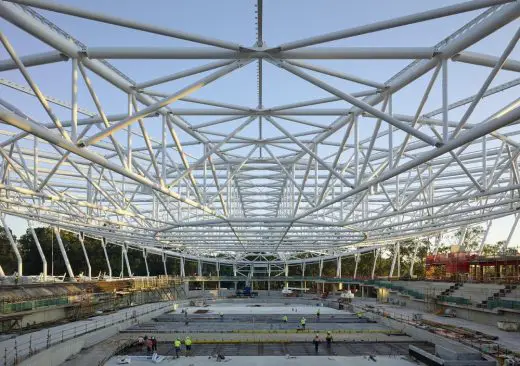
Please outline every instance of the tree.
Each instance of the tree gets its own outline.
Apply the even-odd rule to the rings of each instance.
[[[481,242],[481,238],[484,232],[483,226],[477,225],[479,226],[468,227],[464,236],[461,247],[461,250],[465,250],[466,252],[470,252],[478,250]],[[455,236],[459,242],[464,233],[463,229],[456,231]]]
[[[66,274],[66,267],[55,236],[53,229],[49,227],[36,227],[35,231],[48,264],[49,275],[54,268],[54,275]],[[60,234],[68,258],[75,275],[82,273],[88,275],[88,266],[77,234],[62,230]],[[31,275],[39,275],[42,270],[42,261],[29,228],[19,239],[20,250],[24,263],[24,274]],[[101,273],[108,274],[108,268],[105,256],[100,240],[85,236],[84,243],[92,270],[92,275],[96,276]],[[126,265],[122,259],[121,245],[107,244],[106,249],[110,262],[113,276],[119,276],[121,269],[128,275]],[[146,267],[142,251],[129,248],[127,253],[133,275],[146,275]],[[155,275],[164,274],[162,259],[161,255],[149,254],[147,258],[150,274]],[[169,258],[167,263],[169,274],[179,273],[177,261]],[[12,266],[16,266],[16,260],[5,261]],[[0,250],[4,249],[2,242],[2,237],[0,234]]]
[[[5,230],[1,230],[0,235],[0,264],[6,274],[11,274],[17,271],[17,259],[6,234]],[[12,230],[11,233],[16,242],[16,237],[12,234]]]

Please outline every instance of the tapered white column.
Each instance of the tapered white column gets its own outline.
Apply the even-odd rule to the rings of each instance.
[[[146,272],[147,277],[151,276],[150,275],[147,259],[147,252],[145,248],[143,248],[143,256],[145,264]]]
[[[42,262],[43,272],[42,270],[43,276],[43,281],[46,281],[47,277],[48,270],[47,269],[47,261],[44,254],[37,236],[35,231],[30,222],[28,220],[28,225],[32,236],[38,250]]]
[[[101,243],[105,257],[107,265],[108,271],[108,277],[111,278],[112,278],[112,270],[108,254],[106,248],[105,238],[101,238]]]
[[[166,253],[163,253],[161,254],[162,258],[164,273],[164,275],[167,276],[168,274],[166,262],[167,262],[167,258],[165,254]]]
[[[504,244],[503,250],[504,254],[508,247],[510,243],[514,233],[516,229],[520,218],[520,214],[516,214],[518,215],[515,215],[515,219],[512,227],[507,238],[507,239]]]
[[[54,232],[57,239],[60,250],[64,260],[67,271],[71,281],[74,282],[76,281],[74,275],[73,271],[71,266],[64,246],[62,240],[59,229],[56,227],[54,227]]]
[[[10,230],[6,223],[4,215],[0,215],[0,218],[2,222],[6,235],[17,260],[17,271],[19,276],[22,276],[23,266],[22,259],[17,246],[13,238]]]
[[[354,255],[355,263],[355,265],[353,277],[355,280],[357,277],[357,275],[358,265],[360,261],[360,257],[361,255],[362,254],[358,253]]]
[[[486,230],[484,234],[481,242],[479,247],[478,254],[481,255],[484,248],[485,243],[487,239],[492,225],[492,221],[488,221],[487,224]],[[485,170],[483,176],[485,176],[486,175]]]
[[[284,272],[286,279],[289,275],[289,268],[287,263],[285,263],[284,266]],[[285,287],[288,287],[288,281],[285,281]]]
[[[418,249],[420,245],[420,241],[418,241],[415,246],[414,249],[411,261],[409,273],[411,279],[412,278],[414,277],[414,268],[416,260]]]
[[[79,232],[78,236],[86,262],[88,270],[88,278],[91,279],[92,274],[91,265],[89,259],[88,254],[85,247],[84,242],[83,234]]]
[[[123,253],[129,277],[133,277],[133,273],[132,273],[130,264],[128,256],[128,247],[126,243],[125,242],[122,246]]]
[[[185,276],[186,278],[185,271],[185,259],[184,257],[180,257],[180,276],[184,278]]]
[[[394,244],[394,253],[393,257],[389,274],[389,277],[393,277],[394,272],[397,259],[398,253],[397,244],[398,243]]]
[[[377,260],[380,253],[380,249],[376,249],[375,251],[374,258],[373,266],[372,268],[371,279],[374,279],[375,277],[375,271],[377,263]]]

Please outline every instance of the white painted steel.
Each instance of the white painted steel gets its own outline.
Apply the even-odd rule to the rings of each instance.
[[[131,274],[127,250],[142,250],[148,272],[147,255],[162,255],[165,274],[167,257],[180,258],[180,275],[185,276],[185,260],[197,262],[199,273],[206,262],[233,265],[234,273],[256,271],[255,265],[267,261],[285,271],[288,265],[318,263],[321,274],[324,261],[337,261],[337,276],[341,276],[341,257],[355,255],[355,274],[361,253],[375,251],[375,262],[381,254],[380,248],[411,237],[436,236],[516,213],[520,187],[517,159],[520,153],[519,133],[514,127],[520,120],[520,101],[505,99],[487,104],[492,98],[520,85],[519,79],[501,71],[520,71],[520,62],[509,58],[520,35],[517,31],[496,55],[485,55],[466,50],[520,17],[520,2],[503,0],[476,0],[431,10],[403,16],[279,45],[265,46],[265,10],[256,14],[257,30],[252,47],[103,14],[103,6],[96,12],[42,0],[1,1],[0,13],[7,23],[52,47],[53,51],[21,56],[3,33],[0,38],[10,58],[0,61],[0,71],[20,72],[28,85],[21,85],[0,75],[0,88],[10,89],[0,100],[0,179],[0,213],[55,226],[101,240],[110,278],[113,272],[106,252],[106,241],[120,245],[127,271]],[[90,20],[92,28],[98,22],[198,43],[193,47],[91,47],[80,43],[33,9],[37,8]],[[481,14],[439,43],[400,48],[383,42],[379,47],[339,47],[323,43],[414,24],[477,10]],[[140,66],[140,59],[217,59],[136,83],[103,58],[121,58]],[[269,82],[284,82],[267,77],[266,61],[287,77],[301,78],[329,96],[265,106]],[[397,59],[414,60],[389,80],[377,80],[341,71],[333,60],[370,59],[377,65]],[[250,106],[220,97],[220,79],[248,67],[256,67],[255,100]],[[51,63],[72,80],[66,89],[71,101],[63,101],[41,92],[47,89],[31,76],[42,65]],[[458,81],[455,67],[470,67],[488,77],[462,100],[454,99],[449,85]],[[36,97],[50,119],[36,120],[22,106],[9,100],[13,92]],[[423,77],[428,78],[417,104],[406,108],[398,103],[402,90]],[[100,96],[97,76],[112,85],[125,101],[119,111]],[[81,107],[82,96],[77,93],[80,73],[96,112]],[[424,111],[438,83],[441,108]],[[208,91],[216,100],[198,98],[197,91],[211,82]],[[67,109],[67,120],[61,121],[50,106]],[[486,117],[472,111],[485,103],[490,113]],[[398,251],[390,274],[401,272]],[[327,77],[337,78],[347,86],[334,87]],[[468,108],[460,120],[455,119],[457,108]],[[174,81],[185,87],[170,90],[169,83]],[[505,79],[488,88],[498,74]],[[313,65],[300,59],[319,60]],[[184,82],[193,75],[196,82]]]

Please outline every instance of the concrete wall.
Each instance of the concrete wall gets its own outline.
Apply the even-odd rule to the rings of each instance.
[[[520,314],[513,312],[501,312],[489,311],[485,309],[481,310],[462,306],[452,305],[448,305],[428,303],[424,301],[411,298],[410,297],[396,294],[391,294],[390,298],[396,299],[406,304],[405,307],[424,312],[428,312],[432,313],[438,311],[443,311],[447,308],[453,308],[456,312],[456,317],[478,323],[497,327],[497,322],[505,320],[520,322]]]
[[[23,328],[24,327],[30,325],[57,321],[65,319],[68,311],[66,307],[61,307],[57,308],[51,307],[50,308],[33,312],[34,313],[24,315],[21,322]]]
[[[365,316],[387,326],[392,329],[396,329],[401,331],[413,338],[417,340],[430,342],[436,345],[461,353],[478,353],[477,351],[470,347],[461,344],[457,342],[432,333],[426,330],[382,316],[371,313],[365,313]]]
[[[148,321],[157,316],[171,309],[171,307],[166,307],[140,316],[136,319],[131,319],[112,326],[94,331],[78,337],[53,346],[40,352],[29,358],[21,362],[20,365],[29,366],[58,366],[72,356],[80,352],[81,349],[90,347],[116,334],[132,325],[137,321]]]
[[[496,361],[483,360],[479,359],[470,359],[466,360],[462,359],[444,359],[435,355],[429,353],[416,346],[410,345],[409,348],[413,356],[417,357],[426,363],[434,365],[455,366],[496,366]]]

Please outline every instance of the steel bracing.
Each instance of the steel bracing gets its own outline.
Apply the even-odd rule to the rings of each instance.
[[[518,122],[520,118],[520,102],[511,91],[518,93],[520,62],[512,57],[519,35],[520,2],[511,0],[473,0],[430,10],[434,3],[424,2],[424,11],[272,46],[266,36],[263,0],[256,1],[254,15],[256,36],[246,45],[105,14],[101,5],[97,12],[45,0],[0,1],[0,14],[11,31],[18,29],[48,47],[48,51],[22,55],[5,31],[0,34],[0,98],[1,212],[79,233],[121,245],[124,253],[131,247],[158,254],[226,263],[270,261],[274,264],[321,261],[370,250],[411,237],[439,237],[448,231],[494,220],[517,212],[520,192]],[[184,47],[121,46],[113,43],[101,47],[85,45],[45,17],[41,13],[82,18],[82,27],[111,24],[115,29],[186,41]],[[370,37],[370,46],[378,34],[396,28],[460,18],[463,13],[465,20],[454,33],[432,45],[392,46],[387,39],[378,46],[348,47],[333,42]],[[156,60],[191,60],[192,66],[137,82],[114,66],[123,61],[136,69]],[[276,105],[266,101],[273,85],[295,78],[316,92],[317,98]],[[237,104],[220,85],[222,79],[252,68],[257,78],[243,87],[253,89],[257,97],[248,105]],[[368,69],[391,63],[402,69],[386,80],[350,73],[347,65],[350,60],[367,60]],[[40,68],[51,64],[62,69],[63,80],[55,80],[70,98],[56,98],[35,76]],[[496,53],[475,52],[474,45],[499,33],[504,40]],[[476,82],[467,84],[464,94],[450,92],[463,72],[474,74]],[[201,89],[212,91],[214,99],[197,97]],[[107,87],[119,94],[117,101],[105,96]],[[412,99],[406,90],[412,86],[421,92]],[[34,108],[28,109],[22,101],[30,100]]]

